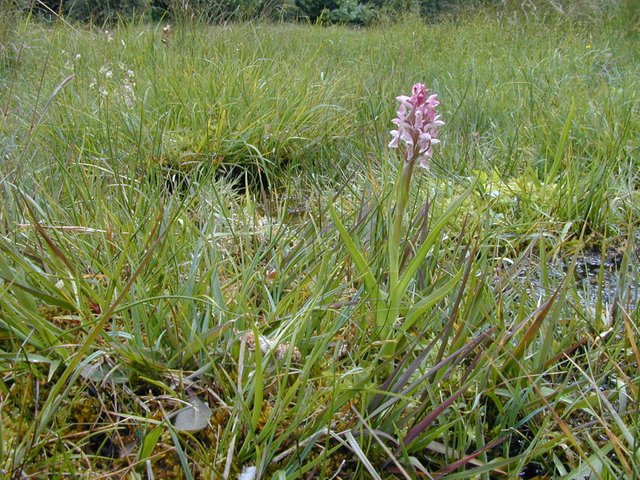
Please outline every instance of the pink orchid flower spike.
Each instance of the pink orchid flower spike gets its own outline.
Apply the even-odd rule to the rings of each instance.
[[[440,126],[444,125],[436,111],[439,102],[435,94],[430,95],[424,84],[418,83],[413,86],[411,96],[399,96],[395,98],[400,104],[396,117],[392,122],[396,125],[397,129],[390,131],[392,139],[388,147],[397,148],[403,143],[407,163],[419,162],[422,167],[429,169],[429,160],[433,153],[433,146],[439,144],[438,135]]]

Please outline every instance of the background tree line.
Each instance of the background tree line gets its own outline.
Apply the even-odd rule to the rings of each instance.
[[[368,25],[384,17],[395,16],[399,13],[416,13],[426,16],[439,12],[450,10],[462,5],[500,3],[495,0],[0,0],[0,4],[7,2],[20,11],[51,19],[61,15],[69,20],[88,21],[98,24],[145,15],[154,20],[165,19],[196,19],[214,23],[261,18],[282,21],[306,21],[324,23],[338,23],[358,25]]]
[[[575,17],[597,15],[602,12],[623,5],[627,18],[636,21],[640,15],[640,0],[0,0],[0,10],[28,13],[47,19],[53,19],[60,16],[72,21],[91,22],[100,25],[120,20],[143,16],[153,20],[196,20],[214,23],[248,20],[258,18],[279,21],[302,21],[325,24],[335,23],[357,25],[369,25],[386,18],[397,18],[399,14],[418,14],[426,18],[433,18],[434,14],[455,12],[459,8],[500,8],[511,12],[518,11],[533,15],[566,14]]]

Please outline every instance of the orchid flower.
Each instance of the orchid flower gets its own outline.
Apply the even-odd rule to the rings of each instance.
[[[329,208],[334,222],[362,278],[368,299],[375,303],[376,324],[382,344],[379,357],[383,362],[394,359],[396,345],[412,326],[432,305],[426,301],[430,296],[413,305],[413,295],[408,293],[417,273],[436,244],[438,236],[447,223],[459,210],[463,202],[473,190],[475,183],[455,200],[430,228],[429,233],[424,239],[420,234],[418,243],[409,243],[415,236],[411,226],[415,222],[409,222],[407,230],[406,218],[413,171],[416,164],[429,169],[429,160],[433,154],[433,147],[438,144],[439,129],[444,124],[437,112],[439,102],[436,95],[429,92],[423,83],[416,83],[412,89],[412,95],[395,97],[400,104],[393,122],[396,128],[390,132],[392,137],[389,147],[401,149],[404,159],[398,167],[396,181],[388,186],[394,192],[388,196],[387,236],[386,240],[388,268],[384,275],[376,276],[364,253],[360,251],[356,243],[331,204]],[[463,273],[461,269],[457,276],[452,279],[448,289],[453,287]],[[411,246],[411,255],[405,259],[401,256]]]
[[[395,358],[396,348],[408,334],[409,330],[437,303],[441,292],[451,292],[462,276],[464,269],[460,269],[441,289],[440,284],[432,285],[426,296],[416,302],[417,295],[412,291],[416,276],[438,244],[440,234],[450,220],[456,216],[464,202],[477,186],[475,182],[463,193],[450,203],[446,210],[434,221],[429,223],[428,234],[423,236],[422,226],[417,233],[415,227],[416,222],[407,221],[412,175],[416,164],[429,169],[429,161],[433,154],[433,147],[438,144],[439,129],[444,124],[437,112],[439,102],[436,94],[431,94],[423,84],[417,83],[413,87],[411,96],[397,96],[399,105],[394,123],[396,129],[391,131],[392,137],[389,148],[399,148],[404,160],[398,164],[395,182],[385,184],[390,195],[385,195],[386,214],[383,213],[387,229],[386,242],[387,256],[386,269],[380,272],[378,263],[371,265],[368,260],[369,255],[362,251],[348,229],[343,225],[333,205],[329,204],[332,218],[363,281],[367,300],[373,304],[377,334],[382,345],[378,356],[379,360],[392,366]]]
[[[403,221],[408,201],[412,175],[414,167],[418,162],[424,168],[429,169],[429,160],[433,153],[433,147],[439,143],[438,137],[439,129],[444,124],[435,110],[439,103],[436,94],[430,94],[424,84],[416,83],[413,87],[411,96],[402,95],[395,98],[400,104],[397,112],[397,116],[393,121],[397,128],[391,131],[392,139],[389,144],[389,148],[398,148],[402,145],[404,152],[405,160],[398,172],[398,177],[394,186],[395,194],[395,204],[393,210],[393,220],[390,225],[388,246],[389,266],[389,288],[390,294],[389,309],[394,320],[399,316],[399,306],[405,292],[400,279],[400,252],[402,248],[403,228]]]
[[[389,148],[397,148],[404,143],[406,161],[413,164],[419,162],[422,167],[429,168],[428,161],[433,152],[433,146],[439,144],[438,135],[440,126],[444,125],[436,111],[439,102],[436,94],[428,95],[428,91],[424,84],[418,83],[413,86],[411,96],[399,96],[395,98],[400,104],[396,117],[392,122],[396,125],[397,129],[390,131],[393,138],[389,144]]]

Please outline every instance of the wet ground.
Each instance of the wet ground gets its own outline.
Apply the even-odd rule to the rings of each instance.
[[[615,304],[632,314],[640,303],[640,232],[636,237],[625,261],[628,247],[624,246],[603,249],[595,246],[585,250],[578,255],[574,272],[575,284],[584,308],[594,308],[600,303],[602,307],[610,310]],[[543,279],[540,257],[534,253],[535,249],[531,248],[529,253],[516,262],[509,265],[507,275],[502,279],[515,278],[528,287],[525,294],[547,299],[564,279],[574,259],[571,255],[556,255],[548,259],[546,266],[546,280]]]
[[[640,272],[640,235],[636,235],[636,239],[631,246],[631,250],[627,252],[628,247],[610,248],[603,253],[600,249],[593,248],[586,251],[583,256],[579,257],[576,266],[575,274],[578,287],[585,293],[584,300],[586,304],[594,304],[601,298],[602,304],[610,306],[617,302],[631,313],[640,303],[639,292]],[[625,257],[628,252],[628,257],[625,262]]]

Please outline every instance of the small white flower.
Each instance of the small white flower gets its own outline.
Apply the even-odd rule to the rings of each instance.
[[[99,69],[100,73],[104,75],[106,78],[110,78],[109,79],[113,77],[113,73],[110,68],[106,65],[104,65]]]

